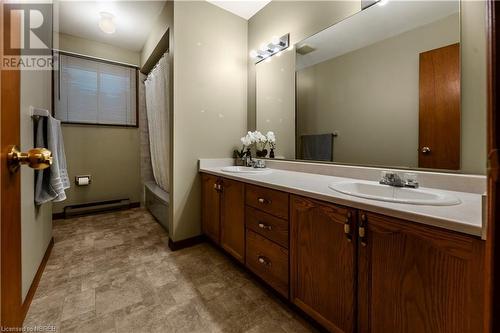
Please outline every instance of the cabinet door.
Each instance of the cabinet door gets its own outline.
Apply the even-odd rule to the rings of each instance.
[[[294,303],[329,330],[333,332],[353,332],[355,319],[355,266],[356,242],[351,240],[353,236],[345,233],[352,231],[355,220],[354,212],[339,206],[323,203],[301,197],[291,196],[291,224],[290,241],[291,263],[291,298]],[[344,227],[350,226],[351,231]]]
[[[221,209],[221,246],[229,253],[239,261],[244,263],[245,247],[244,199],[245,197],[245,193],[244,184],[240,182],[227,179],[222,179],[222,186]]]
[[[219,182],[219,178],[208,174],[202,174],[202,232],[209,237],[216,243],[220,244],[220,196],[218,188]]]
[[[482,284],[481,280],[483,255],[483,242],[479,239],[440,229],[369,213],[360,213],[360,225],[364,230],[359,231],[358,276],[359,331],[379,333],[396,332],[434,333],[482,332]]]

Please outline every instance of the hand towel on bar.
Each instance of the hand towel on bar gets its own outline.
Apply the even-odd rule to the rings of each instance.
[[[60,202],[66,199],[65,190],[69,188],[70,184],[68,175],[62,134],[60,121],[50,116],[48,117],[43,117],[39,120],[39,124],[37,130],[37,140],[42,141],[44,135],[46,132],[46,146],[52,153],[53,162],[50,168],[48,168],[49,172],[48,174],[44,172],[37,175],[42,179],[37,179],[35,194],[35,200],[37,204],[41,204],[50,201]],[[46,131],[40,131],[40,129],[44,127],[45,122]],[[49,178],[48,184],[45,178]],[[41,138],[39,133],[43,133]]]
[[[302,159],[307,160],[329,161],[333,161],[333,136],[332,132],[327,134],[307,135],[301,135]]]
[[[47,168],[43,170],[35,170],[35,204],[40,205],[50,201],[57,197],[57,194],[50,184],[50,175],[51,171],[50,168]],[[35,146],[42,148],[48,148],[46,141],[47,125],[47,117],[40,117],[36,124],[35,133]]]

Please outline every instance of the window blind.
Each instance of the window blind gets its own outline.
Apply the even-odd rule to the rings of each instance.
[[[137,126],[136,107],[136,69],[125,66],[63,54],[59,54],[59,68],[54,77],[54,85],[55,117],[63,122],[70,123]]]

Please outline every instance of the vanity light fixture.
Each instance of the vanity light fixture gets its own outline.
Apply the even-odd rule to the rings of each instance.
[[[276,54],[279,56],[281,51],[286,50],[289,46],[289,34],[286,34],[280,37],[273,37],[271,42],[266,44],[265,43],[260,46],[258,50],[250,50],[250,57],[254,60],[255,64],[256,64]]]
[[[114,21],[114,15],[108,12],[100,12],[99,15],[100,13],[99,27],[104,33],[111,34],[115,33],[116,29],[116,27]]]

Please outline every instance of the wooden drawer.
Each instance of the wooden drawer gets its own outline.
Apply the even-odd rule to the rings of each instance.
[[[288,248],[289,240],[289,225],[288,221],[278,218],[266,213],[260,211],[254,208],[247,206],[245,209],[246,223],[246,227],[259,234],[273,241],[286,248]]]
[[[288,220],[289,208],[289,197],[288,193],[278,191],[256,186],[252,185],[246,185],[246,204],[253,207],[261,210],[281,218]]]
[[[287,298],[289,297],[289,263],[288,250],[270,241],[256,233],[248,229],[247,228],[246,239],[246,266],[280,293]]]

